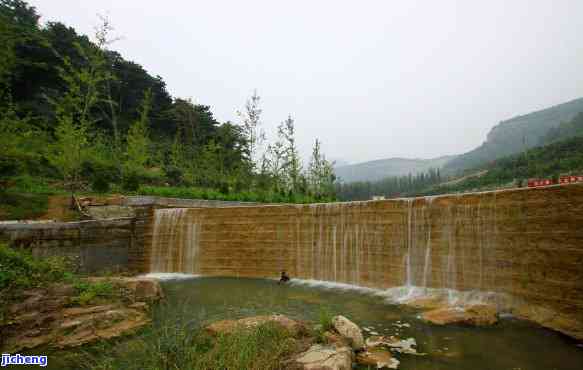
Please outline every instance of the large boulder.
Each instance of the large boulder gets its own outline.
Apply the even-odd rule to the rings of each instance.
[[[215,322],[206,327],[206,331],[215,336],[222,334],[228,334],[238,329],[253,328],[268,323],[274,323],[286,329],[292,336],[296,337],[304,330],[304,326],[298,322],[291,319],[286,316],[274,314],[274,315],[257,316],[245,318],[237,320],[223,320]]]
[[[306,351],[297,356],[295,360],[296,365],[302,369],[307,370],[348,370],[352,369],[353,351],[348,347],[327,346],[317,344],[312,346]]]
[[[498,321],[496,308],[488,305],[473,305],[475,306],[459,307],[449,307],[441,308],[425,312],[421,316],[423,320],[439,325],[455,324],[459,324],[477,326],[491,325],[496,323]]]
[[[362,332],[360,328],[354,323],[347,318],[341,315],[337,315],[339,316],[334,317],[332,321],[333,326],[336,331],[345,338],[349,340],[352,348],[355,350],[361,350],[364,346],[364,340]]]

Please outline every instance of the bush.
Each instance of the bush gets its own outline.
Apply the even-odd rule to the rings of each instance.
[[[47,283],[70,279],[72,275],[69,271],[69,265],[64,257],[48,257],[41,260],[36,259],[28,252],[15,250],[4,245],[0,245],[0,292],[8,290],[26,289],[40,286]]]
[[[101,193],[108,193],[110,190],[110,183],[107,178],[98,176],[95,176],[92,183],[92,188],[94,192]]]
[[[104,298],[111,297],[114,293],[114,288],[112,283],[107,281],[101,282],[78,281],[74,285],[75,291],[76,289],[77,296],[73,298],[72,303],[77,304],[83,306],[93,302],[98,298]]]
[[[135,173],[129,173],[124,176],[122,183],[122,189],[126,191],[133,192],[134,192],[138,191],[140,187],[141,179],[139,175]]]

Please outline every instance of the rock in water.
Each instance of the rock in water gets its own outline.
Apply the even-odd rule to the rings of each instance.
[[[353,351],[348,347],[339,347],[318,345],[314,345],[307,350],[307,351],[300,354],[294,361],[304,370],[348,370],[352,369],[352,365]]]
[[[353,349],[358,350],[362,349],[364,346],[364,340],[361,329],[354,323],[345,317],[340,315],[334,317],[332,322],[335,330],[344,337],[349,340]]]
[[[206,329],[211,335],[228,334],[237,329],[252,328],[268,323],[274,323],[286,329],[292,336],[296,337],[299,333],[303,331],[303,328],[301,324],[283,315],[273,314],[275,315],[259,316],[250,317],[237,320],[223,320],[215,322],[206,327]]]
[[[495,308],[487,305],[473,305],[475,306],[463,307],[449,307],[437,309],[425,312],[421,316],[423,320],[439,325],[456,324],[461,324],[478,326],[491,325],[497,323],[497,312]]]
[[[370,366],[374,366],[378,369],[385,368],[393,369],[397,369],[400,363],[397,359],[393,358],[389,350],[381,347],[371,347],[373,348],[368,348],[364,351],[360,352],[357,356],[357,362],[363,365]]]

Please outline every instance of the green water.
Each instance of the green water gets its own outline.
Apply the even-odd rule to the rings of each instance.
[[[494,326],[482,328],[455,326],[437,326],[425,323],[417,318],[419,312],[405,306],[387,304],[380,297],[358,291],[333,288],[312,287],[297,284],[279,285],[274,281],[260,279],[208,278],[166,281],[162,283],[167,300],[153,311],[155,325],[175,320],[194,326],[218,320],[277,313],[298,319],[316,321],[323,307],[335,314],[345,315],[361,327],[368,327],[382,335],[395,335],[403,339],[414,337],[418,343],[417,350],[427,356],[395,355],[401,363],[399,369],[414,370],[583,370],[583,350],[567,337],[527,322],[506,318]],[[49,355],[49,369],[80,369],[71,365],[70,355],[55,353]],[[99,361],[100,356],[110,356],[116,353],[110,349],[98,350],[93,359]],[[118,343],[129,343],[137,338],[127,338]],[[408,323],[410,327],[396,327],[398,323]]]
[[[176,311],[194,321],[204,319],[209,321],[263,314],[280,313],[293,318],[317,321],[321,307],[326,307],[334,313],[343,314],[362,327],[373,327],[373,330],[383,335],[396,335],[404,339],[411,337],[416,339],[419,352],[425,352],[428,356],[396,355],[401,362],[400,369],[415,370],[583,370],[583,349],[576,346],[574,342],[557,333],[526,322],[512,319],[504,319],[492,327],[481,328],[454,326],[437,326],[425,323],[417,318],[419,312],[406,307],[384,303],[381,298],[369,294],[330,288],[318,288],[292,284],[281,286],[270,280],[223,278],[200,278],[190,280],[163,282],[169,307],[175,307]],[[411,324],[410,328],[394,326],[398,322]]]

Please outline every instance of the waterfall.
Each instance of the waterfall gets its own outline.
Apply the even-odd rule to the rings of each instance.
[[[159,273],[173,273],[177,272],[193,274],[198,272],[200,268],[198,265],[199,245],[200,223],[195,222],[195,216],[187,209],[178,208],[174,209],[159,209],[154,211],[154,224],[152,234],[152,244],[150,260],[150,272]]]
[[[414,199],[407,199],[408,208],[407,206],[408,217],[407,228],[408,226],[407,239],[407,248],[408,248],[406,260],[406,287],[413,287],[413,273],[411,265],[412,253],[413,236],[412,229],[413,207],[413,203]]]

